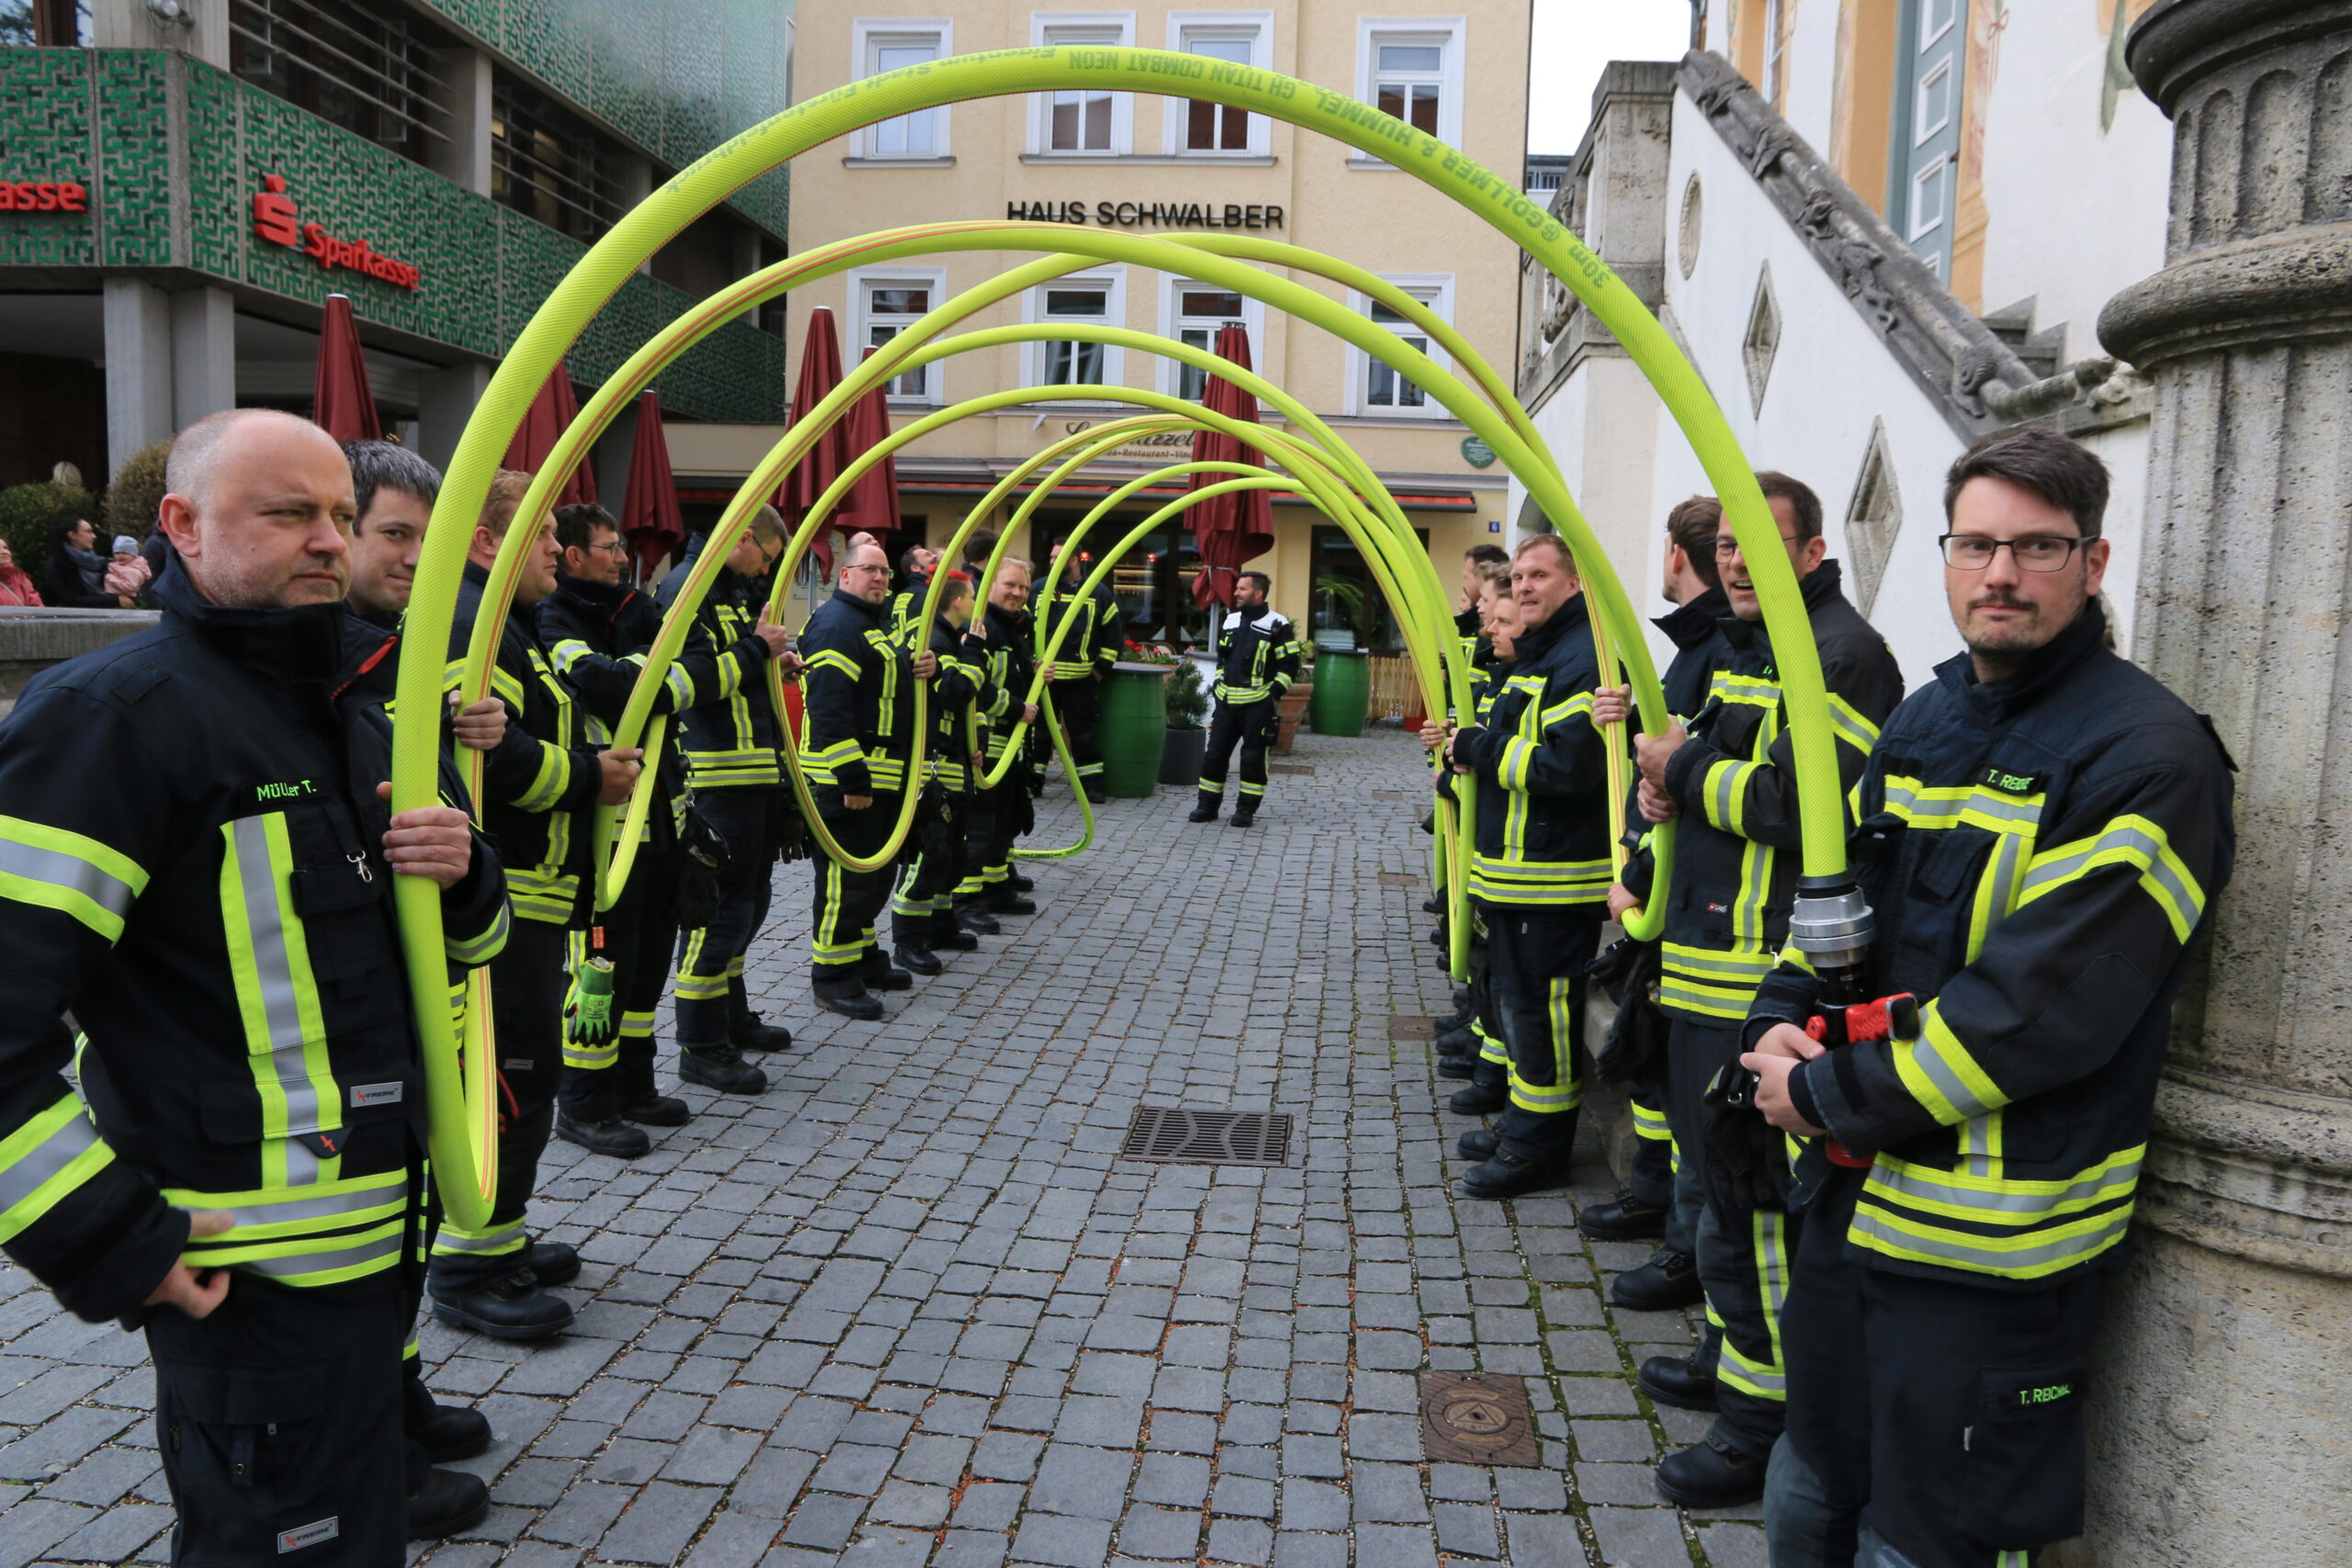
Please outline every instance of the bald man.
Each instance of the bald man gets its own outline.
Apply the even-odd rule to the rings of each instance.
[[[175,1561],[400,1565],[408,1538],[465,1529],[487,1511],[480,1481],[409,1465],[402,1439],[402,1348],[416,1305],[406,1269],[424,1234],[424,1083],[390,886],[396,874],[437,886],[451,964],[482,964],[505,939],[505,886],[498,864],[454,806],[390,812],[387,638],[345,612],[353,477],[337,444],[311,423],[266,410],[212,415],[182,433],[170,455],[159,521],[175,548],[156,592],[161,625],[36,676],[0,739],[0,942],[11,1004],[0,1016],[0,1232],[9,1254],[84,1319],[143,1324],[154,1363],[161,1461],[177,1511]]]

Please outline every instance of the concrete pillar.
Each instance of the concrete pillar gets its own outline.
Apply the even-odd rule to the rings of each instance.
[[[439,106],[447,111],[447,142],[435,141],[432,161],[435,170],[463,188],[487,197],[492,189],[492,63],[489,57],[470,48],[458,47],[438,55],[440,87],[435,96]]]
[[[169,297],[158,287],[134,277],[114,276],[104,279],[102,310],[106,382],[109,475],[144,446],[175,434],[172,313]]]
[[[2181,1000],[2140,1196],[2140,1251],[2119,1284],[2095,1381],[2091,1532],[2066,1561],[2149,1568],[2258,1562],[2269,1568],[2346,1562],[2352,1395],[2341,1348],[2352,1340],[2352,1054],[2344,999],[2352,984],[2352,782],[2340,763],[2352,741],[2352,646],[2345,637],[2352,568],[2352,201],[2351,0],[2159,0],[2130,34],[2127,60],[2140,85],[2175,122],[2175,151],[2165,267],[2110,300],[2099,321],[2103,343],[2150,378],[2156,395],[2133,657],[2214,721],[2239,762],[2236,876],[2215,908],[2210,954]]]
[[[236,360],[233,299],[226,290],[199,287],[171,295],[173,420],[175,428],[183,428],[205,415],[236,407]]]
[[[429,462],[445,470],[476,404],[488,387],[492,367],[470,362],[427,374],[421,380],[418,425],[418,450]]]

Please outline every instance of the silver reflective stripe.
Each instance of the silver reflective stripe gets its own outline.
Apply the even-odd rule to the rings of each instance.
[[[2095,1254],[2114,1244],[2128,1224],[2132,1205],[2127,1204],[2098,1217],[2099,1224],[2081,1232],[2058,1235],[2041,1245],[2020,1248],[1987,1245],[1971,1246],[1967,1237],[1946,1230],[1924,1235],[1894,1226],[1867,1207],[1858,1207],[1849,1234],[1862,1243],[1956,1265],[2015,1275],[2044,1271]]]
[[[1974,1211],[1985,1215],[1985,1223],[2003,1223],[1997,1216],[2018,1215],[2030,1224],[2064,1211],[2085,1207],[2129,1190],[2136,1182],[2143,1156],[2136,1153],[2127,1160],[2083,1173],[2054,1192],[1987,1190],[1934,1179],[1933,1174],[1883,1158],[1874,1165],[1867,1183],[1870,1189],[1883,1191],[1897,1201],[1918,1204],[1932,1203]]]
[[[447,1224],[439,1231],[435,1243],[435,1250],[442,1252],[496,1252],[511,1247],[521,1239],[525,1226],[520,1221],[485,1236],[466,1236],[456,1234]]]
[[[1671,967],[1700,975],[1722,975],[1742,979],[1759,980],[1770,973],[1776,961],[1770,954],[1759,953],[1751,956],[1711,952],[1667,942],[1664,948],[1664,962]]]
[[[16,838],[0,837],[0,873],[76,892],[119,919],[126,914],[137,894],[130,885],[79,856],[23,842]]]
[[[1980,1116],[2000,1108],[1982,1101],[1943,1058],[1936,1042],[1930,1038],[1916,1042],[1912,1059],[1920,1071],[1929,1078],[1949,1102],[1965,1117]]]
[[[1713,815],[1717,825],[1727,825],[1735,820],[1733,807],[1745,770],[1745,764],[1725,762],[1718,765],[1714,783],[1715,799]]]
[[[1985,874],[1989,889],[1989,900],[1986,906],[1987,925],[2005,919],[2016,908],[2022,890],[2024,868],[2033,841],[2030,835],[2004,833],[1997,838],[1992,861]],[[1973,946],[1968,960],[1973,963],[1976,955]],[[1983,932],[1979,932],[1976,945],[1981,945]]]
[[[1884,785],[1887,807],[1902,811],[1917,823],[1954,823],[1967,813],[2030,829],[2038,825],[2042,807],[2039,800],[2020,800],[1994,792],[1974,790],[1965,796],[1923,799],[1924,791],[1912,781],[1889,778]]]
[[[96,1132],[80,1108],[80,1102],[69,1095],[35,1120],[59,1119],[58,1123],[38,1142],[5,1168],[0,1168],[0,1216],[34,1195],[47,1183],[60,1176],[74,1161],[100,1142]]]
[[[245,818],[227,824],[242,890],[260,1000],[268,1033],[272,1068],[286,1101],[288,1132],[316,1131],[321,1124],[321,1100],[308,1075],[303,1032],[286,935],[288,913],[280,901],[268,846],[266,818]]]
[[[224,1202],[212,1196],[194,1190],[167,1190],[163,1196],[176,1207],[226,1212],[233,1218],[235,1227],[217,1239],[219,1247],[232,1247],[252,1239],[261,1227],[303,1226],[319,1227],[349,1223],[351,1216],[388,1205],[404,1206],[407,1200],[407,1177],[401,1171],[352,1190],[256,1201]]]
[[[391,1259],[397,1257],[402,1234],[397,1227],[390,1234],[347,1246],[329,1247],[296,1255],[266,1257],[241,1260],[233,1266],[277,1279],[345,1269]]]

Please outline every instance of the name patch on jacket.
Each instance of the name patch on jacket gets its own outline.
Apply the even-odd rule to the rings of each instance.
[[[2041,776],[2035,774],[2013,773],[1998,768],[1987,767],[1979,782],[1982,786],[2002,793],[2019,795],[2028,795],[2037,792],[2042,783]]]
[[[404,1083],[401,1081],[353,1086],[350,1091],[350,1104],[356,1109],[402,1102],[404,1096]]]
[[[316,781],[304,779],[265,783],[254,786],[254,799],[264,804],[314,796],[320,793]]]

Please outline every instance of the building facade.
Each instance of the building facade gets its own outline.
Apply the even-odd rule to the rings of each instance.
[[[668,175],[788,102],[791,0],[176,0],[43,1],[0,54],[0,485],[45,476],[55,460],[74,461],[95,483],[143,446],[210,412],[245,404],[308,411],[321,306],[331,291],[351,297],[385,423],[436,460],[446,459],[498,359],[555,284],[619,216]],[[574,382],[592,388],[660,326],[723,282],[785,254],[788,183],[780,171],[748,186],[672,243],[615,297],[567,359]],[[776,417],[786,392],[782,312],[723,327],[657,384],[671,417],[736,421]],[[628,431],[604,444],[625,464]]]
[[[872,127],[810,152],[794,170],[793,249],[929,220],[1054,217],[1137,234],[1229,224],[1340,256],[1393,280],[1433,307],[1508,374],[1516,322],[1515,247],[1418,181],[1346,146],[1238,109],[1145,95],[1057,93],[965,102]],[[1525,136],[1529,0],[1476,0],[1437,17],[1406,0],[1277,0],[1258,9],[1216,10],[1148,3],[1116,11],[991,0],[928,0],[902,15],[863,6],[804,7],[799,18],[795,91],[801,100],[859,77],[949,54],[1064,42],[1172,49],[1274,69],[1378,103],[1496,168],[1520,170]],[[1449,584],[1468,545],[1503,536],[1504,469],[1430,399],[1334,338],[1196,280],[1117,265],[1084,270],[971,319],[974,327],[1049,319],[1102,321],[1204,345],[1231,319],[1247,325],[1256,367],[1329,422],[1395,491]],[[921,440],[899,459],[902,526],[888,543],[943,542],[992,482],[1049,441],[1126,411],[1088,400],[969,419]],[[1135,385],[1197,398],[1200,375],[1143,354],[1031,344],[957,356],[895,382],[891,403],[900,422],[989,389],[1064,382]],[[848,358],[1008,265],[1001,254],[973,254],[863,269],[794,292],[788,312],[796,345],[815,307],[832,311]],[[1318,579],[1370,581],[1353,547],[1308,506],[1276,502],[1274,549],[1253,564],[1273,574],[1276,605],[1301,626],[1344,637],[1344,597],[1312,592]],[[1188,532],[1153,538],[1122,562],[1115,582],[1135,638],[1185,635],[1200,625],[1184,588],[1193,569]],[[740,476],[774,436],[747,431],[736,452],[709,426],[674,433],[680,475]],[[1184,446],[1120,454],[1082,477],[1093,493],[1188,454]],[[1074,500],[1040,513],[1042,537],[1016,543],[1035,555],[1067,532],[1088,502]],[[1395,646],[1395,620],[1376,607],[1359,628],[1367,647]],[[1309,276],[1301,280],[1361,311],[1369,302]],[[1122,509],[1129,526],[1165,498]]]

